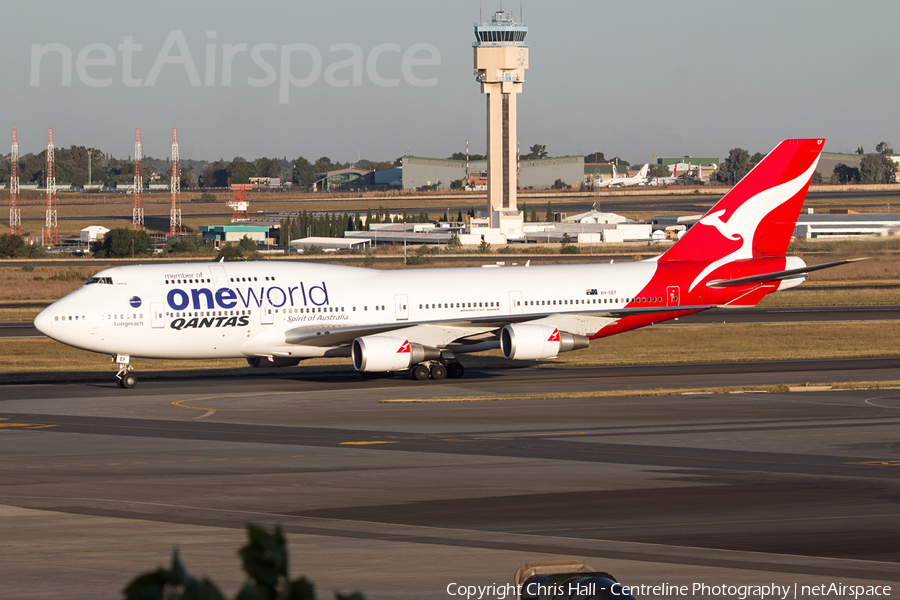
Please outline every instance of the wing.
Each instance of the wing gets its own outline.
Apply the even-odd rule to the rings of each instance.
[[[538,323],[548,325],[569,333],[591,336],[605,326],[625,317],[652,314],[659,314],[663,321],[672,313],[679,314],[709,310],[718,305],[695,305],[697,306],[643,307],[612,309],[574,313],[543,313],[524,315],[496,315],[470,319],[386,324],[358,327],[342,327],[337,324],[318,327],[301,327],[289,329],[283,332],[282,344],[290,346],[305,346],[323,348],[337,348],[350,345],[355,338],[368,336],[394,334],[411,342],[431,348],[442,349],[454,344],[475,343],[499,339],[500,330],[507,325],[518,323]],[[260,355],[271,355],[270,351]]]

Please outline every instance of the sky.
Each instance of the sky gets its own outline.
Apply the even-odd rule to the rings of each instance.
[[[473,25],[502,7],[499,0],[427,0],[299,2],[105,1],[33,0],[6,5],[0,48],[0,132],[18,128],[20,154],[44,150],[48,126],[53,125],[55,146],[91,145],[121,158],[134,154],[134,127],[142,128],[144,155],[168,157],[173,124],[178,126],[180,157],[206,160],[268,157],[393,160],[404,154],[442,158],[465,150],[485,152],[485,100],[473,75]],[[829,152],[873,151],[879,141],[900,144],[891,98],[900,97],[894,41],[900,6],[896,0],[706,0],[611,2],[604,0],[506,0],[502,6],[529,25],[530,66],[518,103],[518,132],[522,151],[542,143],[552,157],[598,151],[633,162],[651,162],[654,156],[726,157],[731,147],[766,152],[788,137],[825,137]]]

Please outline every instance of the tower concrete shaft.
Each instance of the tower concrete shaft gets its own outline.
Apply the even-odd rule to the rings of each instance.
[[[518,182],[517,171],[518,157],[516,96],[521,93],[528,64],[528,47],[525,43],[528,27],[517,22],[510,13],[496,12],[490,21],[475,25],[474,62],[476,79],[481,85],[481,92],[487,95],[487,155],[488,177],[488,209],[492,215],[500,211],[517,211],[516,191]]]

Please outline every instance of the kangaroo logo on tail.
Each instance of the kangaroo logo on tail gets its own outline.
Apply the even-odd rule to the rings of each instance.
[[[689,289],[691,290],[707,275],[722,265],[731,261],[753,257],[752,244],[757,229],[766,216],[805,188],[817,166],[818,157],[806,171],[792,180],[778,186],[763,191],[750,198],[738,207],[725,222],[720,219],[727,210],[724,209],[708,213],[695,226],[704,225],[713,227],[725,238],[731,241],[741,241],[741,245],[731,253],[709,264],[692,282]]]
[[[784,256],[805,196],[805,192],[817,165],[824,139],[785,140],[760,162],[671,248],[658,260],[702,262],[706,264],[692,280],[688,290],[692,290],[709,274],[729,262],[761,256]]]

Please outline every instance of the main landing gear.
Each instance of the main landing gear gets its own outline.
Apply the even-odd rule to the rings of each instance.
[[[119,365],[119,369],[116,375],[116,382],[119,387],[125,389],[131,389],[135,387],[137,383],[137,379],[136,374],[133,373],[134,368],[129,364],[130,356],[126,355],[113,355],[113,361]]]
[[[465,370],[462,364],[457,361],[454,360],[450,361],[429,361],[417,364],[409,369],[410,379],[421,381],[430,379],[441,380],[448,378],[455,379],[463,377]]]

